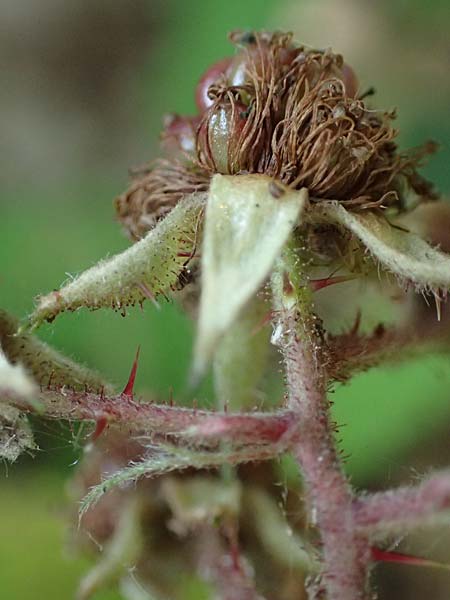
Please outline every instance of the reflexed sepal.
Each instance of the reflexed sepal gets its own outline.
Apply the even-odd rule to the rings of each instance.
[[[147,457],[139,462],[131,463],[126,467],[107,477],[100,484],[93,486],[83,499],[80,506],[80,519],[91,506],[96,504],[105,493],[118,486],[122,487],[130,484],[143,477],[156,477],[171,472],[184,470],[190,468],[201,469],[219,467],[226,463],[233,465],[259,460],[269,460],[279,455],[286,449],[282,446],[274,445],[265,447],[249,446],[237,450],[233,449],[225,449],[217,451],[207,451],[158,445],[149,447]]]
[[[59,290],[40,298],[36,308],[30,317],[29,324],[32,328],[39,326],[45,320],[50,321],[63,311],[73,311],[84,306],[91,309],[112,308],[120,310],[161,294],[167,294],[178,285],[179,279],[184,272],[191,256],[195,251],[198,240],[200,222],[205,200],[204,194],[195,194],[184,199],[143,239],[116,256],[100,262]]]
[[[386,219],[374,212],[368,211],[357,213],[348,211],[337,202],[327,202],[323,201],[316,204],[311,214],[314,218],[344,227],[357,237],[370,253],[374,259],[378,263],[386,270],[394,274],[402,285],[412,285],[419,291],[429,290],[434,291],[442,290],[446,292],[450,287],[450,255],[444,253],[433,247],[416,235],[400,228],[391,225]]]
[[[15,365],[21,365],[26,369],[26,374],[33,378],[33,390],[39,392],[34,388],[35,384],[41,387],[41,392],[50,389],[59,389],[98,392],[112,393],[112,388],[97,373],[77,363],[54,349],[34,336],[27,333],[17,334],[18,320],[4,311],[0,310],[0,343],[9,362]],[[38,393],[27,395],[28,402],[33,398],[38,398]],[[15,366],[14,369],[21,369]]]

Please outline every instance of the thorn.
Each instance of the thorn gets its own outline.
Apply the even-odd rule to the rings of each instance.
[[[108,424],[108,420],[105,415],[96,420],[96,426],[94,431],[92,434],[90,441],[92,443],[96,441],[99,438],[106,428]]]
[[[196,254],[192,254],[192,252],[181,252],[177,253],[177,256],[181,258],[187,258],[191,259],[196,258],[200,258],[200,255]]]
[[[140,346],[138,346],[134,361],[132,367],[129,377],[128,381],[121,395],[126,396],[130,399],[133,399],[133,391],[137,370],[140,351]]]
[[[311,280],[310,282],[313,292],[315,292],[321,289],[332,285],[349,281],[359,278],[359,275],[348,275],[346,276],[338,276],[330,277],[319,279]]]
[[[151,291],[144,283],[138,283],[137,286],[141,291],[144,295],[146,297],[151,301],[158,310],[162,309],[160,305],[157,301],[154,294]]]
[[[255,326],[251,331],[250,333],[250,337],[252,337],[255,335],[269,323],[273,317],[275,313],[276,312],[272,310],[263,316],[263,317]]]
[[[437,321],[440,322],[441,320],[441,309],[442,299],[439,294],[440,293],[433,292],[434,297],[435,301],[436,309]]]
[[[372,547],[371,552],[373,560],[380,562],[387,562],[404,564],[416,566],[439,568],[450,570],[450,565],[427,559],[407,554],[390,551],[384,551],[376,547]]]
[[[358,308],[356,316],[355,321],[350,331],[351,336],[352,335],[356,335],[360,327],[361,321],[361,310],[359,309]]]

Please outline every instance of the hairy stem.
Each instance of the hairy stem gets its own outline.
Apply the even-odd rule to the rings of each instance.
[[[403,533],[418,527],[448,522],[450,507],[450,471],[442,471],[433,474],[417,486],[407,486],[370,495],[354,500],[354,507],[355,520],[359,530],[371,535],[372,538],[381,538]]]
[[[190,445],[214,446],[225,441],[232,446],[267,445],[278,447],[280,452],[288,444],[289,430],[294,415],[284,410],[274,412],[232,413],[218,412],[158,404],[151,402],[138,402],[126,394],[110,395],[81,392],[66,388],[42,390],[38,395],[42,408],[41,413],[44,418],[50,419],[74,421],[87,421],[115,426],[134,434],[176,437]],[[10,401],[26,412],[31,410],[28,404],[7,394]]]
[[[305,480],[311,512],[311,520],[319,529],[323,547],[323,561],[322,578],[329,600],[361,600],[368,597],[367,583],[370,560],[369,544],[365,536],[356,532],[352,508],[353,494],[341,467],[336,448],[326,395],[327,374],[325,369],[324,350],[320,324],[312,310],[311,294],[306,280],[300,275],[302,267],[293,250],[287,249],[273,280],[274,295],[277,303],[276,307],[279,319],[274,334],[276,343],[280,346],[284,358],[288,395],[287,401],[289,410],[294,411],[302,425],[302,435],[292,441],[292,450],[299,463]]]
[[[370,333],[358,333],[355,328],[346,333],[328,336],[327,342],[328,348],[328,379],[343,382],[350,380],[354,375],[385,363],[396,364],[429,353],[435,353],[448,351],[450,343],[448,332],[445,327],[439,327],[439,323],[419,322],[413,321],[399,327],[394,326],[386,327],[380,324]]]

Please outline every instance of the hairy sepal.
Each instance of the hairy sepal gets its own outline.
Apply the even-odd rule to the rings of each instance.
[[[217,468],[227,463],[233,465],[258,460],[267,460],[273,458],[281,453],[283,449],[275,445],[267,448],[263,448],[250,446],[239,450],[225,449],[213,452],[159,445],[149,448],[147,456],[142,461],[133,463],[104,479],[103,482],[93,487],[83,499],[80,506],[80,519],[89,508],[97,503],[105,493],[118,486],[125,486],[143,477],[156,477],[170,472],[179,471],[190,468],[200,469]]]
[[[144,238],[120,254],[100,262],[60,289],[40,298],[34,313],[30,316],[28,326],[34,328],[38,326],[45,320],[50,321],[63,311],[73,311],[83,307],[92,309],[107,308],[122,310],[128,306],[143,302],[147,298],[152,299],[160,294],[166,294],[175,288],[189,261],[189,256],[194,255],[199,233],[199,226],[205,201],[205,194],[194,194],[185,198]]]
[[[0,310],[0,343],[9,362],[15,365],[22,365],[28,377],[33,379],[35,390],[39,385],[38,393],[33,398],[41,397],[42,404],[33,404],[34,408],[45,408],[45,391],[54,390],[112,393],[113,388],[105,382],[99,374],[70,359],[40,340],[36,336],[26,333],[17,334],[18,320],[4,311]],[[31,396],[27,396],[29,401]]]
[[[431,246],[425,241],[416,235],[407,231],[391,225],[384,217],[371,211],[357,213],[348,211],[337,202],[329,202],[321,201],[315,205],[314,209],[311,213],[312,218],[331,223],[344,227],[357,237],[370,253],[374,260],[386,270],[394,274],[402,285],[413,285],[417,291],[447,291],[450,287],[450,256]]]
[[[263,175],[247,175],[229,176],[215,175],[212,181],[207,202],[205,229],[202,253],[202,284],[197,341],[195,351],[193,379],[198,380],[203,374],[221,338],[237,318],[241,310],[269,276],[274,262],[299,219],[300,215],[306,204],[308,195],[306,190],[294,191]]]

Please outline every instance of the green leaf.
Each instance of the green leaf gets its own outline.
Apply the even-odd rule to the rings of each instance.
[[[100,262],[60,289],[40,298],[36,308],[29,319],[29,327],[34,328],[40,325],[44,320],[50,321],[63,311],[73,311],[84,306],[91,309],[106,308],[114,308],[120,310],[158,295],[167,293],[177,285],[180,276],[183,272],[191,254],[195,253],[205,198],[204,193],[190,196],[183,200],[144,238],[120,254]]]
[[[402,284],[413,284],[418,291],[427,290],[436,291],[440,289],[446,290],[450,288],[450,255],[444,253],[433,247],[416,235],[391,225],[386,219],[371,211],[366,211],[359,213],[350,212],[337,202],[328,202],[324,201],[316,204],[312,213],[312,217],[339,225],[344,227],[353,233],[369,251],[374,259],[384,268],[394,274]]]
[[[307,200],[307,190],[294,191],[263,175],[247,175],[229,176],[215,175],[212,181],[207,203],[205,228],[202,252],[202,286],[198,330],[193,372],[194,380],[198,380],[203,375],[209,361],[221,338],[237,318],[241,310],[269,276],[275,260],[296,224]]]

